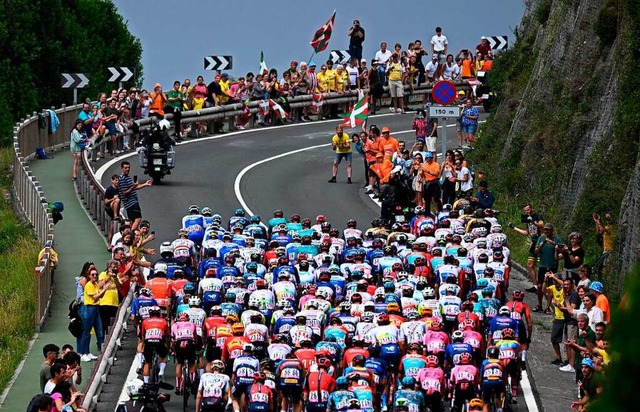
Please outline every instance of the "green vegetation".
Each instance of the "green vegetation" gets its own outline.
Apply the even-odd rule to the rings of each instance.
[[[593,28],[594,32],[600,40],[603,46],[610,46],[614,41],[617,36],[618,26],[618,4],[617,0],[608,0],[601,10],[599,11],[597,19],[594,23]]]
[[[91,82],[89,88],[79,90],[79,101],[89,96],[94,100],[99,92],[113,89],[114,85],[107,83],[107,66],[126,66],[135,68],[138,82],[142,77],[141,55],[142,49],[140,41],[130,34],[123,19],[117,12],[115,5],[109,0],[2,0],[0,4],[0,145],[7,145],[10,141],[10,133],[16,120],[28,113],[64,103],[72,103],[73,90],[61,88],[61,73],[89,73]]]
[[[73,90],[61,88],[60,74],[80,72],[90,74],[91,87],[78,91],[80,101],[89,96],[94,100],[99,92],[111,90],[114,85],[107,82],[107,66],[124,66],[136,68],[135,84],[142,80],[141,43],[129,33],[126,23],[110,0],[1,0],[0,5],[0,188],[4,194],[9,192],[12,183],[11,168],[14,148],[9,147],[13,126],[19,118],[40,109],[72,103]],[[0,200],[0,269],[3,279],[0,283],[0,305],[3,309],[3,315],[0,319],[0,391],[6,386],[23,356],[34,330],[35,304],[35,285],[33,275],[40,246],[29,225],[19,221],[8,198],[3,196]]]
[[[547,21],[551,12],[552,0],[541,0],[538,5],[534,13],[535,18],[540,24],[544,25]]]
[[[601,251],[597,243],[591,213],[611,211],[616,218],[637,159],[640,139],[640,119],[637,115],[636,105],[640,97],[640,84],[635,63],[640,59],[640,0],[621,0],[623,20],[620,33],[616,33],[618,7],[615,1],[606,2],[595,23],[611,37],[599,35],[601,44],[597,52],[582,57],[580,68],[597,67],[608,51],[603,51],[617,36],[621,36],[616,56],[619,73],[618,84],[623,85],[615,103],[613,132],[598,143],[586,160],[586,176],[582,195],[568,202],[562,190],[568,186],[578,154],[576,149],[587,130],[597,119],[592,106],[600,98],[604,85],[597,73],[576,69],[581,75],[565,77],[553,69],[546,69],[540,82],[529,85],[536,58],[547,59],[546,46],[541,50],[534,45],[539,25],[547,22],[549,16],[543,11],[551,9],[551,2],[540,2],[532,22],[523,21],[524,30],[518,33],[515,45],[496,60],[488,80],[498,93],[499,103],[482,130],[482,137],[469,157],[478,169],[486,172],[498,199],[496,207],[504,211],[503,218],[517,223],[522,205],[529,202],[549,221],[558,227],[558,235],[566,237],[570,231],[577,230],[584,234],[587,263],[593,263]],[[528,101],[522,105],[527,87],[548,87],[548,92],[537,93],[545,98]],[[525,240],[516,238],[513,243],[514,257],[525,256]],[[611,273],[606,280],[613,290],[621,290],[621,274]],[[546,36],[553,39],[563,27],[550,25],[544,30],[552,30]],[[516,110],[525,110],[515,120]]]

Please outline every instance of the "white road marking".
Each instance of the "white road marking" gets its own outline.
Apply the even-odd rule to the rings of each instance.
[[[539,411],[537,403],[533,394],[531,385],[529,380],[527,371],[525,369],[521,374],[521,380],[520,384],[523,394],[528,411],[533,412],[537,412]]]

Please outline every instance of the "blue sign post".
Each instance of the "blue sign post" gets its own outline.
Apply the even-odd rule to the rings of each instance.
[[[457,94],[455,85],[453,82],[445,80],[446,81],[438,81],[432,88],[432,97],[435,102],[443,106],[449,105],[455,101]],[[442,155],[445,156],[447,149],[447,126],[446,117],[442,117]]]

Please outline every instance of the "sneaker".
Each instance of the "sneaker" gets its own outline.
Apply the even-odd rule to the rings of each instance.
[[[531,293],[536,293],[537,291],[537,287],[534,285],[524,291]]]
[[[569,364],[566,365],[558,368],[561,371],[566,372],[575,373],[575,369]]]
[[[91,359],[94,360],[98,359],[98,356],[94,355],[90,353],[85,356],[87,356]]]
[[[159,381],[164,381],[164,377],[165,377],[164,371],[160,372],[159,371],[158,377]]]
[[[336,183],[336,181],[337,181],[335,176],[328,180],[329,183]]]
[[[375,192],[371,189],[368,189],[365,193],[365,194],[370,195],[374,193]]]
[[[395,108],[391,107],[388,109],[393,113],[395,113],[396,112]]]
[[[557,366],[561,366],[562,364],[562,360],[556,358],[552,361],[550,363]]]
[[[352,184],[352,181],[350,177],[348,179],[347,177],[347,182],[348,184]]]
[[[81,356],[81,362],[91,362],[95,359],[93,359],[86,354],[82,355]]]
[[[398,114],[402,114],[404,113],[403,109],[399,109],[395,112]]]

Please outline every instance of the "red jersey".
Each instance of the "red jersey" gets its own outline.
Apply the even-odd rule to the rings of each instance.
[[[186,279],[174,279],[172,285],[172,291],[174,296],[181,292],[185,284],[189,283],[190,282]]]
[[[368,349],[364,348],[357,347],[353,347],[348,349],[344,352],[342,364],[342,369],[352,366],[353,358],[357,355],[362,355],[366,358],[370,357]]]
[[[478,331],[479,329],[480,321],[479,316],[475,313],[467,311],[462,311],[464,312],[460,312],[457,316],[457,323],[460,324],[464,321],[467,320],[471,320],[474,324],[474,330]]]
[[[311,372],[306,379],[304,389],[307,394],[308,392],[308,403],[315,404],[322,403],[326,405],[328,402],[330,394],[335,391],[336,387],[335,379],[328,373],[323,371],[318,371],[316,372]]]
[[[525,303],[518,301],[512,301],[514,300],[507,302],[505,306],[507,306],[511,311],[511,318],[518,320],[525,320],[529,323],[531,318],[529,307]]]
[[[164,318],[156,317],[151,317],[144,320],[141,325],[141,335],[145,343],[158,343],[166,339],[170,332],[169,327],[167,322]]]
[[[243,336],[233,336],[228,338],[227,337],[225,344],[223,348],[223,352],[222,357],[225,362],[228,360],[230,361],[235,359],[243,354],[243,346],[250,342],[248,338]]]
[[[308,373],[313,365],[315,365],[315,357],[316,351],[312,348],[303,348],[295,351],[295,356],[300,360],[304,367],[306,372]]]

